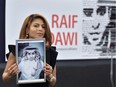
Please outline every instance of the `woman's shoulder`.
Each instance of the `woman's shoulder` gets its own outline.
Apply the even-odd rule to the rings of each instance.
[[[50,49],[53,53],[54,52],[58,53],[56,49],[56,46],[51,46]]]
[[[15,52],[15,47],[16,49],[15,45],[8,45],[8,49],[9,51],[6,55],[7,59],[9,55],[11,52],[12,52],[14,56],[16,55]]]
[[[51,46],[51,50],[52,49],[56,50],[56,46]]]
[[[15,45],[8,45],[8,46],[9,51],[13,51],[11,50],[15,51]]]

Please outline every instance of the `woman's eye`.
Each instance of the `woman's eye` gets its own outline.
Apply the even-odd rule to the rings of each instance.
[[[45,25],[42,25],[42,28],[45,28]]]
[[[46,28],[45,25],[34,25],[35,28],[37,28],[41,26],[42,28]]]
[[[34,25],[34,27],[38,27],[40,25]]]

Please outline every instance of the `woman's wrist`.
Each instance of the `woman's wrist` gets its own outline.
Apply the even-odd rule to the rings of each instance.
[[[4,82],[5,81],[9,81],[7,80],[11,79],[12,75],[11,77],[7,72],[4,72],[2,76]]]
[[[50,73],[50,75],[47,80],[50,82],[52,82],[55,78],[52,73],[51,75]]]
[[[53,74],[50,74],[47,78],[48,81],[50,81],[53,76]]]
[[[52,82],[53,82],[55,78],[56,77],[52,76],[49,81]]]
[[[49,83],[51,86],[51,87],[55,87],[54,86],[56,83],[56,77],[54,76],[52,75],[54,74],[50,74],[49,78],[47,79]]]

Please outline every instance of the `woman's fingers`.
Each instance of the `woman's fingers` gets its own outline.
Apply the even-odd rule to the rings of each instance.
[[[46,64],[46,69],[53,71],[51,70],[53,70],[51,66],[48,64]]]
[[[13,75],[12,76],[17,74],[18,70],[18,67],[16,63],[12,65],[8,70],[9,75]]]
[[[53,74],[52,73],[53,70],[52,67],[48,64],[47,63],[45,67],[44,65],[44,71],[46,74],[47,75]]]

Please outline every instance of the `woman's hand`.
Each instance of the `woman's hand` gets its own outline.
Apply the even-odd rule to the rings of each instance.
[[[46,74],[47,80],[49,80],[50,79],[52,74],[53,74],[53,70],[51,66],[50,66],[47,62],[45,67],[44,65],[44,71]]]
[[[14,64],[10,66],[6,72],[6,74],[8,77],[9,78],[13,77],[14,76],[18,73],[18,66],[15,62]]]
[[[46,63],[46,65],[44,67],[44,71],[46,74],[46,78],[49,82],[49,84],[53,87],[55,86],[56,82],[56,64],[53,71],[52,66],[50,66],[50,65]]]
[[[3,82],[4,81],[9,81],[12,77],[16,75],[18,71],[18,67],[16,63],[16,59],[14,55],[13,56],[12,51],[9,55],[7,63],[5,67],[5,69],[2,75]]]
[[[12,65],[7,69],[6,68],[2,76],[3,80],[4,81],[8,81],[18,73],[18,65],[15,63]]]

